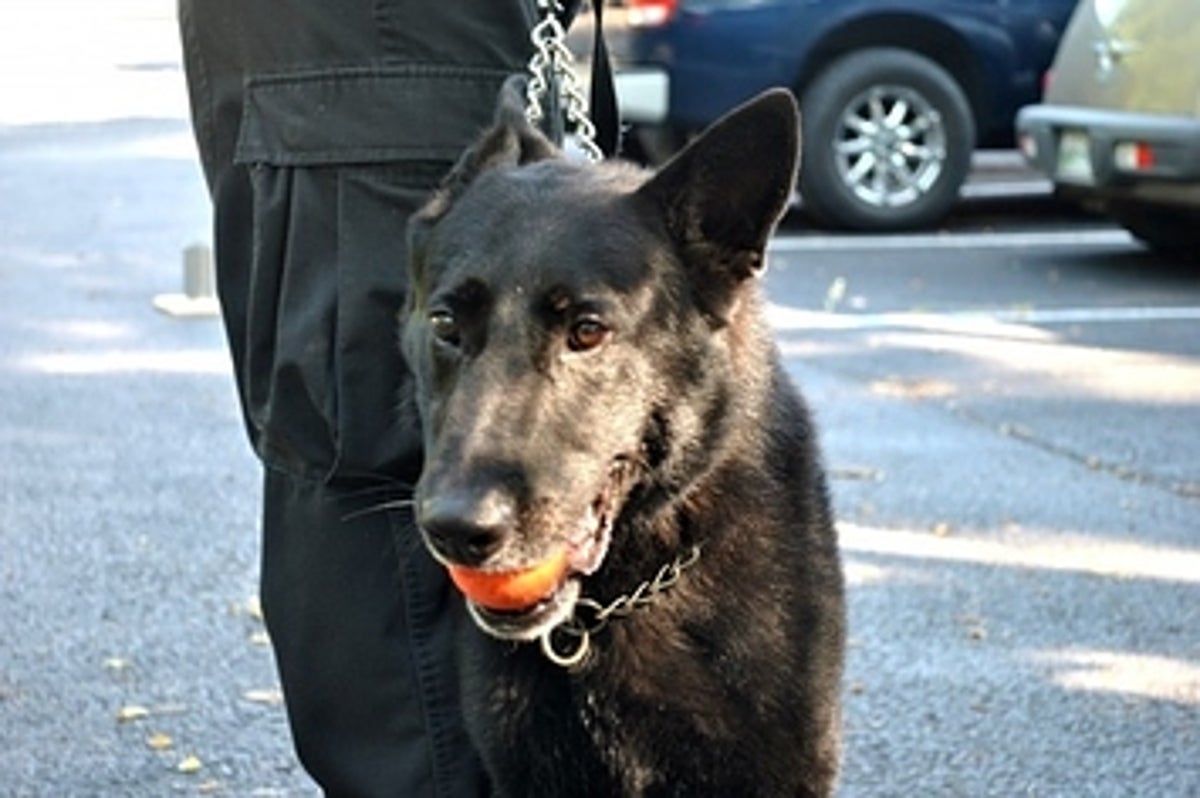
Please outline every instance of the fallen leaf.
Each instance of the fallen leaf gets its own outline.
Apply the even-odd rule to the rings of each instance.
[[[270,639],[269,634],[265,631],[260,630],[253,633],[248,636],[248,640],[252,645],[259,646],[268,646],[270,643]]]
[[[843,277],[839,276],[832,281],[827,290],[823,305],[825,312],[834,312],[845,296],[847,287],[847,280]]]
[[[156,733],[147,738],[146,743],[151,749],[160,751],[168,749],[172,747],[174,743],[171,737],[163,733]]]
[[[129,722],[144,719],[150,715],[149,710],[143,706],[135,705],[128,705],[121,708],[116,715],[119,722]]]
[[[127,659],[122,657],[109,657],[104,660],[103,665],[106,670],[115,671],[122,671],[127,669],[131,666],[131,662]]]
[[[246,691],[242,696],[247,700],[256,703],[275,705],[283,704],[283,697],[282,692],[278,689],[257,689]]]
[[[190,754],[178,763],[177,768],[179,772],[188,774],[195,773],[202,769],[203,765],[200,759]]]

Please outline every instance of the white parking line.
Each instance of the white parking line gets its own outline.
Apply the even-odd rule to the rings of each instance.
[[[995,199],[1045,196],[1051,194],[1053,190],[1053,184],[1047,180],[1031,179],[1033,180],[1011,180],[980,182],[969,182],[963,185],[960,191],[960,197],[974,199]]]
[[[1022,309],[985,311],[847,313],[806,310],[768,302],[767,312],[771,325],[778,330],[834,330],[915,329],[969,333],[999,333],[998,325],[1044,325],[1098,323],[1133,323],[1183,321],[1200,321],[1200,307],[1188,306],[1142,307],[1105,307]]]
[[[839,541],[842,549],[850,554],[878,555],[930,562],[954,562],[1056,572],[1065,572],[1121,579],[1138,579],[1190,584],[1200,583],[1200,553],[1191,548],[1173,548],[1132,542],[1091,540],[1082,536],[1056,536],[1032,537],[1012,542],[966,535],[942,537],[918,530],[886,528],[859,524],[843,520],[838,523]]]
[[[779,236],[772,240],[768,251],[782,254],[813,251],[906,250],[931,249],[980,249],[1052,247],[1106,246],[1135,245],[1134,239],[1128,232],[1118,229],[1099,229],[1028,232],[989,232],[869,235]]]
[[[992,312],[984,315],[993,320],[1012,323],[1047,324],[1106,322],[1133,322],[1188,321],[1200,320],[1200,307],[1188,307],[1153,306],[1149,307],[1104,307],[1024,309]]]

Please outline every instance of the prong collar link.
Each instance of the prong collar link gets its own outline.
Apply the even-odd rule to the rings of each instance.
[[[619,596],[605,606],[592,599],[582,598],[577,601],[574,613],[566,620],[544,633],[540,640],[542,651],[551,662],[574,672],[587,660],[590,650],[592,636],[600,632],[613,620],[626,617],[643,607],[652,604],[656,597],[673,587],[679,580],[683,572],[697,562],[702,548],[696,543],[677,556],[673,561],[662,566],[653,578],[643,582],[630,593]]]

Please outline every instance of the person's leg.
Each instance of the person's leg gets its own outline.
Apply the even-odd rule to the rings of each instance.
[[[396,318],[405,290],[404,222],[462,149],[489,120],[499,83],[527,61],[532,0],[430,3],[401,0],[180,0],[180,16],[194,127],[214,205],[218,287],[248,432],[264,463],[262,598],[298,754],[311,775],[333,796],[470,796],[486,791],[481,771],[461,729],[451,640],[462,609],[448,592],[446,577],[425,552],[405,510],[359,514],[367,505],[403,494],[420,469],[420,440],[404,398],[410,378],[396,346]]]
[[[278,663],[297,751],[304,766],[330,795],[381,796],[477,796],[487,794],[479,765],[458,718],[457,680],[450,655],[455,618],[460,618],[461,603],[452,598],[440,570],[422,550],[408,514],[373,513],[348,521],[347,513],[368,503],[359,492],[346,493],[270,470],[266,475],[262,591],[264,611]]]

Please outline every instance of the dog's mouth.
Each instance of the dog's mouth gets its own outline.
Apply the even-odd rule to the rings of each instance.
[[[512,640],[534,640],[571,618],[581,594],[583,577],[593,574],[602,566],[612,543],[613,528],[630,469],[622,458],[610,470],[602,490],[591,503],[572,534],[548,558],[527,568],[492,576],[502,588],[505,582],[515,584],[524,579],[519,589],[511,589],[501,598],[502,589],[473,591],[467,579],[455,580],[466,597],[469,610],[476,624],[486,632],[498,638]]]

